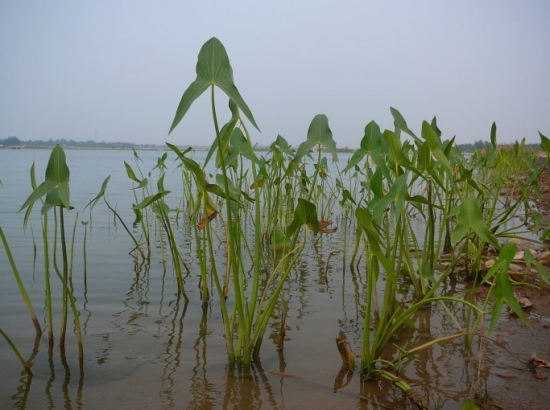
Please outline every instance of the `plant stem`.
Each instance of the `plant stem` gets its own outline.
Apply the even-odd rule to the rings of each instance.
[[[21,294],[24,300],[32,320],[37,336],[42,334],[41,326],[37,318],[33,307],[24,285],[22,281],[18,270],[14,260],[7,239],[0,225],[0,237],[2,240],[8,259]]]
[[[63,283],[69,285],[68,266],[68,261],[66,245],[65,231],[64,216],[63,207],[59,207],[60,211],[60,227],[61,241],[63,269],[62,280]],[[64,285],[63,289],[62,306],[62,333],[60,339],[60,345],[64,346],[65,342],[66,331],[68,311],[68,289]]]
[[[33,374],[29,365],[25,359],[23,357],[13,342],[3,330],[4,329],[0,328],[0,333],[6,340],[26,370],[30,375],[34,375]]]

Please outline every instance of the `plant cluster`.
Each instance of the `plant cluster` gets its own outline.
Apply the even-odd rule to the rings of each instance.
[[[169,131],[173,132],[198,97],[207,91],[210,95],[215,140],[202,165],[192,159],[192,152],[167,143],[181,171],[181,207],[171,207],[166,200],[174,194],[165,188],[168,152],[161,156],[150,173],[143,172],[138,152],[134,151],[135,164],[124,163],[128,178],[133,182],[135,226],[131,230],[105,195],[109,179],[105,180],[98,195],[89,204],[90,210],[102,199],[133,240],[135,257],[147,262],[151,256],[152,231],[160,234],[160,244],[171,260],[179,294],[187,304],[186,277],[192,273],[181,246],[182,230],[192,238],[199,265],[201,302],[217,301],[221,310],[228,361],[246,370],[259,356],[264,336],[276,309],[282,310],[286,285],[308,244],[315,247],[324,235],[334,233],[333,215],[342,214],[344,264],[348,253],[347,237],[352,237],[350,270],[364,272],[368,289],[361,306],[364,320],[359,371],[366,379],[385,378],[407,392],[418,406],[423,405],[396,373],[403,358],[450,338],[477,335],[485,315],[491,315],[489,332],[496,326],[504,303],[523,319],[527,320],[513,294],[513,282],[507,272],[517,247],[507,239],[523,234],[514,219],[519,213],[532,214],[529,198],[537,191],[537,178],[549,162],[550,140],[541,134],[541,144],[547,156],[541,162],[519,142],[508,150],[497,146],[495,124],[491,130],[491,145],[467,157],[455,146],[454,139],[443,140],[435,117],[431,122],[423,121],[420,134],[416,136],[397,109],[391,108],[395,129],[382,131],[374,121],[366,125],[360,147],[334,179],[328,161],[337,162],[337,148],[326,115],[315,115],[309,127],[306,140],[294,151],[281,135],[261,154],[255,151],[247,123],[259,130],[252,113],[234,84],[232,70],[224,46],[214,37],[201,48],[196,68],[197,77],[184,92]],[[71,291],[71,267],[64,214],[71,209],[69,198],[69,172],[61,146],[54,147],[43,184],[33,183],[33,191],[20,210],[26,209],[25,224],[36,201],[41,200],[49,335],[53,339],[49,282],[51,255],[55,272],[63,285],[63,302],[61,346],[64,342],[68,308],[72,309],[79,340],[79,357],[83,356],[76,300]],[[408,351],[402,350],[391,362],[380,357],[403,326],[412,326],[415,312],[441,303],[451,316],[450,304],[461,304],[471,317],[467,328]],[[442,294],[442,285],[462,278],[491,286],[486,298],[479,306],[470,293]],[[219,124],[217,90],[227,95],[230,120],[224,124]],[[355,357],[343,340],[336,340],[346,368],[353,371]],[[13,271],[37,329],[41,330],[11,257]],[[53,252],[49,248],[48,211],[54,210]],[[526,251],[526,258],[548,282],[546,271]],[[398,290],[402,282],[411,285],[405,299]],[[61,243],[61,267],[59,267],[57,243]],[[10,254],[7,241],[0,228],[5,250]],[[488,270],[486,263],[490,258],[495,262]]]

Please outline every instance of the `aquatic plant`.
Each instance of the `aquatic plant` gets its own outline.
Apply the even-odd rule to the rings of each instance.
[[[128,178],[138,184],[132,189],[134,197],[135,204],[138,204],[146,198],[153,196],[149,187],[149,178],[145,177],[139,165],[142,161],[135,149],[133,149],[135,163],[139,174],[141,178],[138,178],[132,167],[126,162],[124,163]],[[147,251],[147,255],[146,259],[150,260],[151,249],[150,238],[150,230],[149,215],[148,213],[142,214],[139,209],[133,208],[136,216],[134,224],[140,224],[145,240],[145,243]],[[138,198],[138,191],[141,191],[141,196]]]
[[[360,146],[341,172],[336,162],[337,150],[327,116],[319,114],[311,120],[305,140],[294,150],[283,136],[278,135],[267,151],[256,151],[248,126],[260,129],[234,83],[232,69],[224,46],[214,37],[201,46],[196,67],[197,77],[184,92],[169,130],[170,134],[184,118],[192,104],[204,93],[210,91],[214,141],[202,164],[194,160],[192,149],[183,150],[170,142],[151,170],[144,170],[139,153],[133,150],[134,163],[124,161],[124,168],[132,186],[134,225],[127,223],[106,195],[110,177],[105,178],[98,195],[87,204],[91,211],[102,200],[133,241],[132,256],[150,265],[153,249],[157,249],[164,265],[171,260],[177,289],[171,332],[179,335],[168,343],[168,360],[180,355],[184,317],[189,302],[187,285],[197,276],[202,312],[199,340],[206,339],[208,311],[219,304],[230,372],[262,369],[258,359],[266,331],[272,326],[273,338],[282,358],[293,287],[293,273],[301,274],[310,258],[302,255],[311,249],[323,264],[324,281],[332,271],[327,267],[332,254],[342,253],[342,280],[346,280],[347,257],[351,254],[349,266],[354,284],[354,307],[357,317],[353,331],[361,345],[359,369],[362,381],[385,380],[403,391],[416,407],[424,408],[423,400],[398,373],[406,359],[436,344],[463,337],[466,343],[493,331],[506,305],[523,320],[527,320],[513,294],[514,281],[507,275],[517,247],[506,240],[523,235],[515,220],[521,212],[528,219],[537,215],[527,200],[537,191],[537,179],[549,162],[550,141],[541,134],[541,144],[547,156],[544,162],[526,150],[523,141],[507,148],[497,145],[495,124],[491,129],[491,145],[468,158],[455,147],[454,140],[443,140],[436,119],[422,122],[419,135],[412,131],[399,111],[390,107],[395,129],[382,131],[374,120],[366,125]],[[66,218],[72,208],[69,199],[69,171],[63,150],[57,145],[51,154],[43,184],[38,185],[31,166],[32,192],[20,210],[26,209],[24,224],[28,223],[34,202],[40,200],[46,298],[46,318],[51,351],[53,340],[52,288],[50,270],[60,278],[63,292],[60,344],[64,348],[69,309],[73,312],[82,372],[83,362],[82,334],[72,280],[78,212],[71,233]],[[457,309],[467,318],[458,330],[407,349],[399,345],[389,359],[384,356],[404,327],[415,327],[418,312],[440,306],[454,323]],[[349,383],[357,362],[343,332],[337,343],[344,365],[334,386]],[[472,291],[446,293],[445,284],[463,279],[488,286],[484,299],[475,299]],[[38,334],[41,330],[1,227],[0,235],[15,277]],[[181,178],[181,198],[165,183],[168,157],[175,154]],[[343,230],[341,249],[325,253],[325,236],[338,230]],[[224,125],[219,123],[219,89],[227,96],[229,119]],[[545,282],[550,282],[545,268],[526,250],[525,263],[536,268]],[[85,285],[87,280],[87,221],[84,225],[83,252]],[[2,329],[2,334],[29,373],[30,367]],[[484,327],[484,318],[491,318],[487,332]],[[171,364],[173,372],[180,364],[177,359]],[[335,217],[339,228],[331,226]]]
[[[314,190],[309,191],[307,199],[300,197],[294,206],[294,216],[289,226],[277,226],[285,235],[285,252],[269,274],[264,278],[263,267],[262,240],[265,232],[262,225],[260,197],[264,181],[261,176],[260,160],[256,157],[248,129],[241,116],[241,112],[255,128],[259,129],[250,110],[233,82],[232,69],[224,47],[218,39],[212,38],[204,44],[199,53],[196,71],[198,76],[184,92],[169,132],[173,131],[183,118],[194,101],[206,90],[210,89],[211,102],[215,139],[206,161],[216,154],[216,167],[222,172],[216,178],[215,184],[208,181],[202,168],[173,145],[168,144],[193,176],[198,193],[195,203],[202,207],[204,216],[201,224],[205,228],[218,216],[222,221],[227,249],[226,267],[223,281],[218,275],[219,269],[211,269],[219,298],[224,324],[227,349],[229,360],[248,367],[253,357],[258,355],[269,320],[285,282],[295,262],[304,248],[309,225],[316,234],[320,230],[315,205],[310,201]],[[286,178],[298,168],[303,157],[313,148],[327,147],[336,155],[335,147],[326,116],[320,115],[314,118],[309,128],[307,140],[301,144],[282,178]],[[223,127],[219,126],[215,96],[216,87],[228,95],[231,118]],[[253,231],[253,245],[251,250],[243,239],[244,225],[248,219],[241,211],[248,209],[246,203],[252,204],[253,208],[250,221]],[[244,160],[251,171],[253,197],[245,192],[244,174]],[[229,296],[225,286],[230,281],[232,285],[233,307],[231,311],[226,300]],[[224,218],[212,197],[213,195],[225,204]],[[313,178],[315,182],[321,169],[317,166]],[[248,264],[251,270],[251,281],[247,279]],[[249,262],[244,257],[248,251],[251,256]],[[206,244],[211,243],[211,236],[206,236]],[[211,257],[210,265],[215,266],[215,260]]]
[[[518,237],[517,227],[502,228],[516,216],[527,196],[520,195],[502,204],[499,194],[501,185],[491,189],[475,179],[476,163],[469,170],[460,154],[452,150],[453,141],[440,142],[440,133],[434,120],[431,124],[423,121],[421,138],[416,137],[409,129],[397,110],[392,110],[396,126],[395,131],[385,130],[382,134],[374,121],[367,125],[361,147],[350,160],[344,171],[357,167],[366,178],[362,202],[357,202],[355,214],[358,225],[357,244],[364,241],[364,253],[367,278],[360,371],[367,378],[391,377],[388,372],[399,367],[400,357],[393,362],[381,359],[382,354],[395,334],[404,326],[414,326],[412,318],[419,309],[439,303],[461,303],[470,314],[478,316],[470,329],[432,341],[429,345],[465,335],[470,339],[478,331],[480,323],[486,314],[491,313],[490,333],[500,318],[503,304],[507,304],[522,320],[528,321],[513,294],[513,285],[508,276],[508,267],[515,253],[514,243],[501,244],[498,238]],[[473,300],[459,295],[446,296],[436,294],[448,278],[457,274],[459,261],[464,261],[467,274],[481,282],[489,282],[491,286],[481,307],[476,306]],[[481,280],[482,258],[487,258],[485,250],[490,245],[496,252],[493,266]],[[409,301],[398,296],[398,282],[411,283],[413,299]],[[420,218],[425,229],[423,240],[418,240],[418,234],[412,222],[412,218]],[[414,138],[414,145],[400,140],[399,133],[404,130]],[[439,263],[442,252],[451,252],[450,263],[441,267]],[[536,174],[541,169],[532,166],[532,172]],[[496,130],[493,126],[492,134],[495,141]],[[523,191],[530,192],[526,183]],[[377,286],[383,279],[383,287]]]
[[[206,258],[217,290],[223,319],[229,360],[247,366],[258,355],[265,329],[290,272],[304,249],[308,225],[315,233],[331,231],[319,222],[318,212],[329,216],[336,197],[349,213],[355,208],[356,238],[352,261],[364,260],[367,273],[367,293],[365,302],[363,343],[360,372],[369,377],[391,377],[379,366],[382,352],[396,333],[404,326],[412,326],[412,318],[419,309],[438,303],[459,303],[482,318],[489,311],[487,302],[481,308],[459,296],[437,295],[442,283],[457,274],[459,262],[463,260],[468,274],[481,272],[481,262],[487,245],[502,253],[497,266],[506,267],[510,246],[502,248],[498,239],[518,235],[504,226],[518,214],[525,197],[510,201],[503,208],[495,189],[488,190],[478,167],[487,167],[487,157],[481,165],[466,159],[454,146],[454,140],[442,141],[436,118],[430,123],[423,121],[420,137],[413,133],[398,110],[391,108],[395,129],[382,132],[375,122],[368,123],[359,151],[355,152],[342,173],[355,172],[347,178],[349,190],[340,179],[333,187],[326,179],[326,159],[320,153],[325,150],[335,156],[336,147],[325,115],[317,115],[311,123],[306,141],[293,153],[281,135],[271,146],[267,156],[259,158],[254,151],[249,132],[241,114],[257,129],[254,117],[235,86],[228,57],[221,43],[215,37],[204,44],[198,56],[197,77],[185,91],[176,112],[170,131],[174,130],[195,100],[206,90],[210,91],[215,140],[202,167],[172,144],[167,144],[177,155],[187,173],[184,179],[194,183],[196,195],[187,197],[199,222],[195,237],[200,238],[202,300],[208,300]],[[500,279],[489,297],[497,308],[492,311],[493,321],[501,315],[498,308],[504,302],[517,309],[509,297],[510,284]],[[214,254],[212,225],[217,220],[227,250],[224,269],[218,269]],[[218,125],[215,88],[221,89],[229,98],[230,119],[222,128]],[[413,300],[405,302],[397,296],[398,282],[410,281]],[[219,173],[211,183],[204,167],[213,158]],[[316,149],[317,158],[310,176],[303,163]],[[273,248],[272,265],[260,251],[267,243]],[[245,238],[245,220],[252,226],[252,245]],[[443,253],[449,253],[451,262],[442,269],[439,265]],[[466,334],[461,332],[445,337],[440,341]],[[496,131],[492,130],[492,139],[496,146]],[[402,140],[401,134],[406,134],[413,140]],[[417,229],[418,221],[426,229]],[[253,195],[246,193],[248,185]],[[378,287],[383,277],[383,288]]]
[[[19,360],[27,372],[31,375],[32,375],[32,371],[30,366],[26,360],[24,358],[17,347],[2,328],[0,328],[0,333],[4,338],[10,346],[12,350]]]
[[[76,305],[76,300],[71,289],[69,264],[65,223],[65,210],[71,210],[69,184],[70,172],[66,162],[65,154],[61,146],[56,145],[51,153],[45,173],[45,181],[38,185],[24,202],[19,211],[27,209],[24,220],[25,226],[30,218],[30,213],[35,202],[45,197],[41,211],[43,218],[43,235],[46,284],[46,290],[50,343],[54,340],[51,334],[52,323],[51,314],[51,291],[50,287],[48,250],[49,238],[47,214],[49,210],[54,209],[54,234],[53,263],[55,271],[62,285],[62,319],[59,344],[64,356],[68,309],[70,305],[72,311],[78,342],[78,348],[81,373],[83,368],[83,343],[79,315]],[[60,270],[57,264],[57,237],[58,233],[60,237],[62,265]],[[34,186],[34,172],[31,173]],[[59,210],[59,218],[56,211]]]
[[[12,254],[8,241],[5,235],[1,226],[0,227],[0,239],[1,239],[13,273],[18,286],[19,290],[27,308],[35,329],[37,336],[39,336],[43,333],[38,319],[31,301],[29,297]]]
[[[102,198],[107,207],[121,224],[132,240],[135,246],[133,250],[138,252],[141,256],[144,262],[150,260],[150,254],[148,251],[147,257],[145,254],[139,241],[135,237],[130,229],[116,209],[108,200],[106,191],[108,186],[109,181],[111,176],[108,176],[103,182],[99,192],[86,206],[85,208],[90,207],[92,210]]]
[[[422,138],[418,138],[407,126],[399,111],[392,108],[396,126],[394,131],[386,130],[382,133],[378,125],[373,120],[366,126],[360,149],[354,154],[342,172],[347,172],[354,168],[364,176],[363,189],[363,197],[353,202],[368,209],[379,223],[385,246],[393,250],[396,262],[412,282],[416,297],[421,297],[428,293],[434,281],[433,275],[439,256],[448,245],[450,228],[445,215],[454,205],[453,189],[456,189],[451,166],[451,151],[452,141],[441,143],[440,136],[435,120],[430,124],[424,121],[422,127]],[[401,141],[400,133],[404,130],[415,139],[414,145],[407,140]],[[426,226],[425,232],[418,232],[414,224]],[[356,242],[355,254],[359,250]]]
[[[174,232],[169,214],[177,211],[170,208],[163,199],[172,192],[164,189],[164,169],[165,167],[164,162],[168,156],[165,152],[162,157],[158,159],[158,164],[152,169],[159,168],[160,174],[157,183],[157,187],[158,191],[145,196],[141,201],[133,206],[136,217],[134,225],[140,223],[144,226],[143,221],[144,210],[150,206],[156,218],[160,223],[163,231],[167,238],[177,282],[179,293],[187,300],[184,283],[182,266],[189,272],[188,268],[178,249]],[[128,171],[129,166],[125,163]],[[148,232],[148,227],[144,229]],[[148,225],[147,221],[144,225]]]

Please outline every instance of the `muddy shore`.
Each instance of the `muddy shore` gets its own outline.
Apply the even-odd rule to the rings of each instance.
[[[516,296],[526,298],[532,305],[525,309],[530,322],[531,328],[511,314],[504,319],[490,336],[486,346],[486,365],[491,375],[482,390],[478,395],[479,404],[483,403],[483,409],[550,409],[550,333],[550,287],[540,279],[538,274],[534,273],[527,278],[527,282],[538,287],[520,286],[515,287]],[[534,200],[545,220],[550,222],[550,170],[546,170],[539,179],[541,198]],[[550,264],[546,265],[550,272]]]

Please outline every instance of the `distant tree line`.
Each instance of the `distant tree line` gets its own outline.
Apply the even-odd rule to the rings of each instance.
[[[491,142],[487,141],[478,140],[473,143],[461,144],[457,144],[457,146],[461,151],[466,152],[475,152],[476,150],[480,151],[491,147]],[[524,144],[524,146],[527,150],[538,151],[542,150],[540,144]],[[518,142],[507,144],[498,144],[501,145],[512,145]]]
[[[161,147],[161,145],[149,144],[137,144],[125,142],[97,142],[93,140],[80,141],[61,139],[38,140],[24,141],[19,140],[16,136],[10,136],[4,139],[0,139],[0,146],[7,147],[34,147],[38,148],[45,147],[53,147],[58,144],[63,147],[86,148],[109,148],[113,149],[134,148],[156,148]]]
[[[491,142],[487,141],[478,140],[473,143],[463,144],[457,144],[457,147],[463,151],[468,152],[475,152],[473,151],[478,150],[480,151],[491,147]]]
[[[0,139],[0,147],[17,147],[46,148],[53,147],[58,144],[63,147],[72,148],[86,148],[109,149],[153,148],[166,148],[163,144],[159,145],[155,144],[137,144],[125,142],[97,142],[93,140],[82,141],[68,140],[64,139],[48,140],[21,141],[15,136],[10,136],[4,139]],[[473,152],[476,150],[482,150],[490,147],[491,143],[487,141],[478,140],[473,143],[457,144],[457,147],[464,152]],[[530,150],[537,151],[541,150],[540,144],[525,144],[525,148]],[[356,150],[346,147],[338,149],[341,152],[352,152]],[[260,147],[256,144],[255,148],[261,150],[268,147]]]

